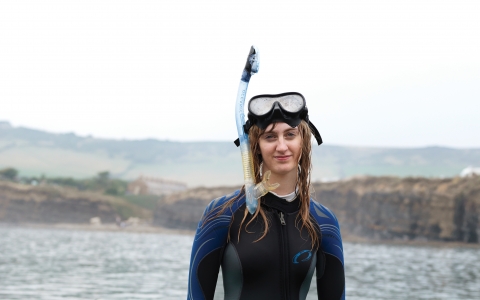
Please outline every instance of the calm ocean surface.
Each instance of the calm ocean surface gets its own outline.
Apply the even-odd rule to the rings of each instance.
[[[0,299],[166,299],[186,299],[187,282],[190,252],[193,236],[143,233],[80,231],[0,227]],[[480,248],[444,248],[420,246],[376,245],[344,243],[347,287],[347,299],[480,299]],[[308,299],[317,299],[313,281]],[[217,299],[223,299],[221,283],[217,288]]]

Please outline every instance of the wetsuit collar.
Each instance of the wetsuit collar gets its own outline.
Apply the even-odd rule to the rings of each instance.
[[[289,202],[292,202],[297,196],[298,191],[296,188],[296,190],[289,194],[285,195],[279,195],[276,193],[272,191],[269,192],[280,198],[284,199]]]
[[[267,193],[266,195],[262,197],[261,204],[273,208],[286,213],[291,213],[295,212],[299,210],[300,202],[298,197],[294,200],[290,202],[271,193]]]

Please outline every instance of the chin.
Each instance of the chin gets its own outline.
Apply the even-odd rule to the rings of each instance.
[[[290,166],[281,166],[283,167],[272,168],[271,171],[272,173],[280,175],[286,175],[297,169],[297,166],[292,167]]]

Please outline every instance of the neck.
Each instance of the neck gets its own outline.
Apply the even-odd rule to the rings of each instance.
[[[286,195],[291,193],[295,191],[296,184],[297,180],[297,170],[292,170],[294,171],[284,174],[277,174],[272,172],[269,180],[269,184],[279,183],[280,185],[279,187],[272,191],[278,195]],[[265,173],[268,170],[264,170]]]

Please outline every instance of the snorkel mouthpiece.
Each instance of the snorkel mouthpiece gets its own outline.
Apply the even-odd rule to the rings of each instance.
[[[271,173],[269,171],[265,173],[261,182],[255,185],[254,178],[252,154],[250,150],[250,145],[248,137],[244,130],[243,125],[245,124],[244,105],[249,82],[252,75],[258,72],[259,66],[259,54],[256,48],[253,45],[250,50],[244,70],[243,70],[241,79],[238,90],[236,102],[236,121],[237,129],[240,145],[244,175],[244,179],[246,198],[246,205],[250,214],[254,214],[258,206],[258,199],[270,191],[276,189],[279,185],[278,183],[271,185],[267,184]]]

